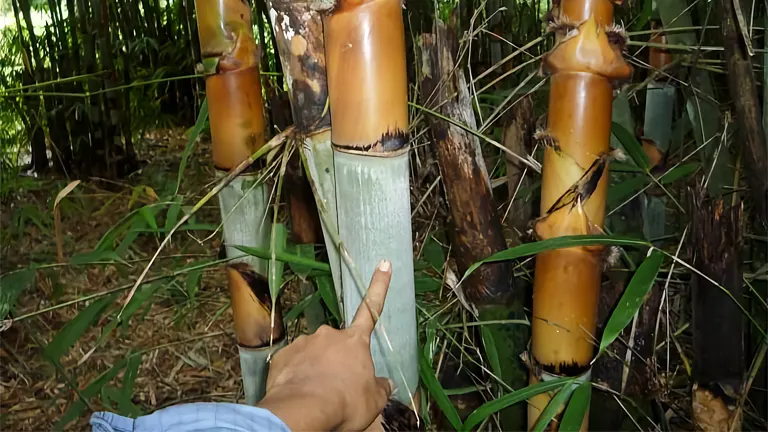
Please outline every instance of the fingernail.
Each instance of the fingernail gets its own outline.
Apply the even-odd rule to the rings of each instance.
[[[391,269],[391,265],[390,261],[384,259],[380,261],[378,265],[378,269],[385,272],[389,271]]]

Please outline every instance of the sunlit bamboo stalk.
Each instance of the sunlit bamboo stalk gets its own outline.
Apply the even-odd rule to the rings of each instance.
[[[213,153],[213,161],[218,174],[222,176],[248,158],[265,143],[262,95],[259,71],[258,48],[253,37],[248,4],[240,0],[196,0],[196,11],[206,85]],[[245,254],[234,247],[238,245],[269,248],[272,219],[269,214],[269,190],[258,174],[257,162],[221,190],[218,196],[224,225],[224,237],[228,257],[236,257],[227,268],[236,336],[238,343],[246,403],[253,405],[263,396],[266,383],[266,358],[286,341],[279,305],[271,297],[267,278],[268,262]]]
[[[613,93],[615,81],[628,78],[632,70],[624,60],[617,42],[622,42],[623,32],[613,26],[613,3],[609,0],[562,0],[558,17],[552,26],[558,37],[557,45],[543,59],[543,70],[551,75],[550,103],[546,131],[538,135],[545,147],[541,202],[541,217],[534,222],[535,235],[543,240],[561,236],[600,233],[603,225],[608,174]],[[579,247],[548,251],[537,255],[534,281],[532,335],[532,383],[558,376],[588,376],[593,355],[602,264],[602,247]],[[529,406],[529,428],[533,427],[550,398],[546,393],[531,398]],[[586,430],[586,415],[582,428]]]
[[[377,375],[391,378],[396,384],[395,398],[409,405],[418,382],[418,372],[409,177],[408,164],[408,114],[404,27],[400,0],[341,0],[324,22],[328,85],[332,123],[331,136],[333,145],[339,233],[366,282],[379,260],[385,258],[392,261],[393,275],[386,303],[378,324],[386,329],[388,340],[378,332],[373,334],[371,348]],[[346,323],[350,322],[366,288],[357,286],[353,273],[345,264],[342,268],[343,301]]]

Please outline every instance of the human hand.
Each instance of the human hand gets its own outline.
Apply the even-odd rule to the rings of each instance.
[[[391,277],[391,262],[382,260],[374,272],[366,296],[360,305],[350,326],[340,331],[324,324],[312,335],[303,335],[277,353],[271,360],[265,397],[258,406],[269,410],[283,421],[292,430],[363,430],[369,427],[383,410],[393,390],[393,384],[389,379],[376,377],[370,350],[371,334],[383,308]]]

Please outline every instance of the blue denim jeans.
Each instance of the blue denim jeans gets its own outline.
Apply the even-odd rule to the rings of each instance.
[[[92,415],[90,421],[92,432],[191,432],[205,431],[228,432],[290,432],[286,425],[277,417],[267,410],[261,408],[238,404],[228,403],[189,403],[169,407],[155,412],[149,415],[132,419],[108,412],[97,412]]]

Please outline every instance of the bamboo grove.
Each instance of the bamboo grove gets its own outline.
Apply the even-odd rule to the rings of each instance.
[[[53,201],[57,265],[29,265],[31,273],[67,267],[72,243],[65,239],[68,197],[85,177],[117,189],[138,180],[128,207],[132,213],[91,252],[71,258],[71,267],[109,263],[144,270],[138,280],[122,269],[133,287],[111,321],[112,296],[85,293],[86,311],[100,307],[87,324],[69,325],[43,351],[49,354],[75,328],[100,327],[98,340],[76,365],[85,364],[115,329],[137,324],[136,304],[174,286],[194,267],[198,285],[205,269],[206,298],[219,309],[204,314],[220,328],[218,351],[237,380],[215,384],[234,400],[255,406],[265,394],[270,357],[302,334],[311,334],[325,324],[344,329],[362,304],[373,270],[382,258],[392,262],[393,272],[386,303],[370,340],[375,373],[396,383],[391,400],[372,429],[411,430],[763,430],[768,425],[763,385],[766,368],[766,181],[765,108],[765,29],[743,22],[743,8],[732,2],[586,0],[421,2],[397,0],[71,0],[55,1],[11,0],[17,34],[9,52],[23,60],[3,81],[0,104],[20,117],[33,171],[72,182]],[[177,174],[141,169],[157,165],[155,133],[172,124],[183,130],[186,143]],[[220,246],[219,256],[153,277],[172,240],[206,249]],[[81,302],[76,299],[17,314],[5,271],[0,276],[1,333],[27,319]],[[80,413],[98,396],[108,405],[114,397],[97,376],[85,389],[72,380]],[[162,234],[148,263],[123,239]],[[15,210],[12,220],[45,233],[46,223]],[[179,192],[194,171],[209,191]],[[142,369],[131,363],[149,350],[124,358],[126,383]],[[148,179],[176,177],[155,192]],[[34,22],[41,7],[50,15],[42,27]],[[753,20],[768,14],[760,4]]]

